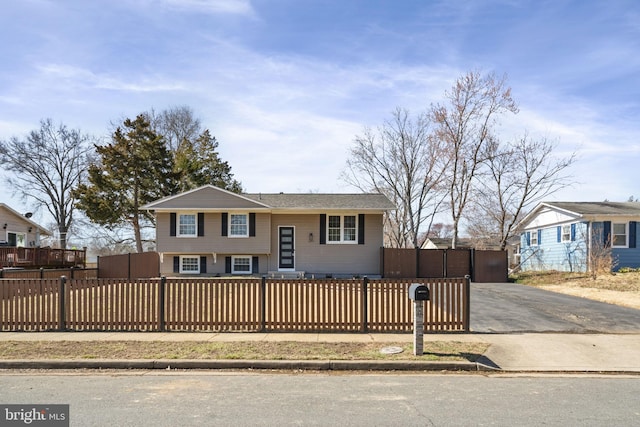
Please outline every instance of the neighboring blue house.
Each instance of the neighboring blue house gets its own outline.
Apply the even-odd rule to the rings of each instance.
[[[590,255],[607,248],[611,249],[615,271],[623,267],[640,268],[640,247],[638,247],[637,224],[640,219],[640,202],[617,203],[611,202],[548,202],[540,204],[520,222],[521,238],[520,263],[522,271],[547,271],[551,270],[581,272],[590,271]]]

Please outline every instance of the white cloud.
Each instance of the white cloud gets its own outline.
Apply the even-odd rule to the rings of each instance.
[[[216,14],[222,13],[227,14],[251,15],[255,14],[249,0],[159,0],[159,2],[172,9],[185,10],[191,10]]]
[[[217,128],[216,134],[221,142],[220,152],[222,157],[231,164],[236,178],[242,181],[246,189],[253,192],[305,192],[310,190],[337,191],[341,186],[337,176],[344,165],[351,140],[360,129],[360,124],[302,111],[284,110],[271,111],[252,105],[233,103],[229,112],[235,119]]]
[[[55,84],[60,84],[64,83],[67,88],[72,87],[87,87],[97,89],[115,90],[129,92],[159,92],[184,90],[185,86],[183,83],[169,81],[161,78],[155,79],[151,76],[145,77],[136,81],[128,82],[123,78],[117,78],[105,74],[95,73],[90,70],[65,64],[57,64],[53,63],[40,65],[36,68],[41,72],[41,78],[48,79]]]

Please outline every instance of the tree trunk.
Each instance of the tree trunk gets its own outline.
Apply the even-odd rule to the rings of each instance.
[[[139,218],[138,214],[135,214],[132,220],[135,238],[136,244],[136,249],[138,253],[142,253],[143,249],[141,237],[140,225]]]
[[[68,228],[64,226],[60,226],[58,227],[59,235],[59,244],[61,249],[66,249],[67,245],[67,234]]]

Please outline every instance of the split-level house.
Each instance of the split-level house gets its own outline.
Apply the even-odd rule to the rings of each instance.
[[[636,202],[617,203],[613,202],[548,202],[540,204],[521,221],[521,246],[520,263],[522,271],[547,271],[552,270],[581,272],[590,271],[595,257],[602,256],[610,256],[613,262],[613,271],[624,267],[640,268],[640,250],[638,246],[637,223],[640,219],[640,203]]]
[[[380,249],[383,245],[383,219],[385,212],[396,208],[385,195],[379,194],[266,194],[236,194],[214,186],[208,185],[196,189],[161,199],[145,205],[142,209],[152,211],[156,218],[156,248],[160,255],[160,270],[162,275],[282,274],[313,277],[342,276],[380,276]]]

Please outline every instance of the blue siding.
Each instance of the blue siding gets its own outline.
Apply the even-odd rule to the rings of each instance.
[[[627,248],[613,248],[612,253],[614,264],[613,270],[617,271],[621,268],[627,267],[630,268],[640,268],[640,248],[638,248],[638,233],[633,233],[632,226],[628,224],[627,233],[628,231],[629,247]],[[610,233],[611,225],[604,222],[593,222],[594,235],[594,239],[600,244],[605,241],[609,241],[610,237],[609,235],[605,235],[605,233]],[[633,236],[634,241],[630,241]],[[637,224],[633,227],[637,227]]]
[[[539,245],[533,246],[527,243],[528,240],[525,232],[521,238],[521,262],[523,271],[546,271],[550,270],[565,271],[582,272],[586,271],[587,266],[586,257],[586,250],[587,246],[584,239],[587,232],[587,223],[579,223],[575,225],[575,232],[572,226],[572,236],[575,240],[568,242],[559,242],[558,235],[559,231],[557,226],[539,229],[540,233]]]
[[[612,252],[616,265],[614,270],[616,271],[623,267],[636,268],[640,268],[640,249],[638,243],[638,235],[637,230],[632,230],[632,228],[637,227],[637,222],[633,227],[629,224],[628,229],[629,248],[613,248]],[[631,240],[633,237],[634,241]]]
[[[571,234],[572,242],[559,242],[560,231],[557,226],[540,229],[539,245],[531,245],[528,233],[537,231],[533,230],[521,234],[521,263],[523,271],[546,271],[553,270],[562,271],[583,272],[587,271],[587,247],[585,239],[587,232],[587,223],[572,224]],[[629,248],[613,248],[611,252],[614,260],[614,272],[624,267],[633,268],[640,268],[640,241],[637,230],[633,233],[633,226],[629,226],[628,230],[629,236]],[[593,222],[592,227],[593,232],[592,237],[594,246],[600,246],[609,241],[610,236],[604,233],[610,233],[611,225],[604,222]]]

